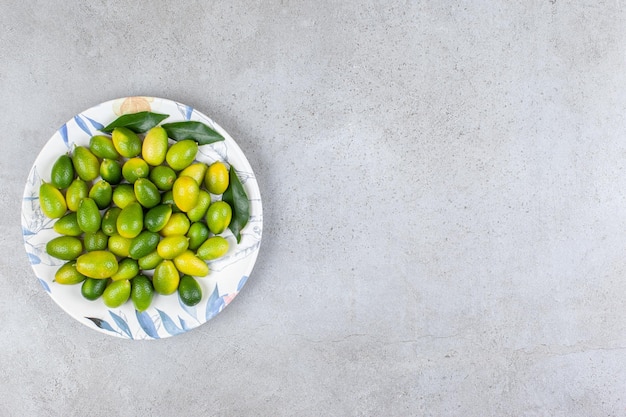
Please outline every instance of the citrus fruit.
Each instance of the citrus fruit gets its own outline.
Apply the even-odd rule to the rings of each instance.
[[[148,255],[156,249],[158,244],[160,240],[160,237],[157,233],[146,230],[143,230],[139,235],[132,239],[131,244],[129,249],[129,253],[130,257],[134,259],[138,259]]]
[[[104,291],[102,295],[102,298],[105,305],[110,308],[116,308],[122,305],[129,299],[131,290],[131,285],[129,280],[121,280],[117,281],[114,281],[109,284]]]
[[[172,259],[184,252],[188,248],[189,242],[188,238],[183,235],[174,235],[165,237],[159,242],[156,249],[159,256],[164,259]]]
[[[206,187],[209,192],[216,195],[223,194],[228,187],[229,183],[229,173],[224,163],[218,161],[212,164],[208,167],[204,181]]]
[[[120,183],[122,179],[122,167],[118,161],[110,159],[103,159],[100,166],[100,176],[105,180],[111,184],[116,185]]]
[[[190,227],[186,235],[189,239],[189,249],[196,251],[209,237],[210,232],[206,224],[202,222],[194,222]]]
[[[140,312],[145,311],[149,307],[151,303],[153,298],[154,290],[152,283],[149,278],[144,275],[138,275],[132,280],[131,285],[131,298],[136,310]]]
[[[167,166],[161,165],[153,168],[150,173],[149,177],[152,182],[156,185],[159,190],[163,191],[167,191],[172,190],[173,184],[177,177],[175,171]]]
[[[196,204],[191,210],[187,211],[187,215],[190,221],[195,222],[199,221],[204,218],[209,207],[211,203],[211,197],[209,193],[204,190],[200,190],[198,195],[198,199]]]
[[[113,191],[112,199],[115,204],[122,209],[131,203],[137,201],[134,191],[133,185],[129,184],[119,184]]]
[[[171,260],[163,260],[155,269],[153,277],[153,285],[156,292],[163,295],[168,295],[173,293],[177,290],[180,280],[180,275],[174,264]]]
[[[123,127],[118,127],[113,130],[112,135],[112,142],[117,152],[122,156],[128,158],[136,157],[141,151],[142,145],[141,140],[134,132],[127,128]]]
[[[180,176],[174,183],[172,191],[173,198],[175,203],[183,212],[187,212],[193,208],[197,204],[199,196],[199,187],[197,182],[193,178],[186,176]]]
[[[85,233],[83,240],[84,247],[86,251],[104,250],[107,249],[108,243],[108,236],[101,230],[97,230],[99,231]]]
[[[116,224],[118,233],[123,237],[132,239],[133,238],[140,234],[143,228],[143,210],[141,205],[137,202],[132,202],[122,209],[117,219]]]
[[[157,251],[155,250],[147,255],[143,257],[138,259],[139,267],[143,270],[152,270],[164,259],[159,256]]]
[[[110,206],[112,199],[112,192],[113,192],[111,184],[104,180],[100,180],[94,184],[88,194],[89,198],[94,200],[99,209],[104,209]]]
[[[201,300],[202,296],[202,292],[201,288],[199,284],[192,276],[188,275],[183,275],[181,279],[179,284],[178,291],[180,299],[185,305],[190,306],[194,306],[198,304]]]
[[[85,299],[92,300],[92,301],[98,299],[102,295],[108,284],[110,280],[104,279],[96,279],[87,277],[81,287],[81,293]]]
[[[74,169],[72,161],[70,157],[66,154],[59,157],[55,162],[51,170],[51,184],[60,189],[65,189],[70,185],[74,178]]]
[[[107,236],[111,236],[118,233],[117,230],[117,224],[116,226],[117,219],[122,209],[118,207],[111,207],[104,213],[101,224],[101,229]]]
[[[173,144],[166,153],[166,160],[169,166],[176,171],[182,170],[191,164],[194,160],[198,151],[198,144],[194,141],[190,139],[186,139]]]
[[[164,128],[160,126],[155,126],[146,133],[142,146],[142,157],[147,163],[153,166],[161,165],[164,161],[168,148],[168,138],[167,133]]]
[[[223,256],[227,253],[229,248],[229,244],[227,240],[220,236],[214,236],[209,238],[197,249],[196,254],[199,258],[206,261],[211,260],[217,259]]]
[[[140,178],[144,178],[148,177],[149,173],[149,165],[142,159],[138,157],[129,159],[123,164],[122,169],[122,175],[126,181],[132,184]]]
[[[70,185],[66,191],[66,196],[67,208],[75,213],[78,209],[79,204],[82,199],[88,197],[88,191],[89,191],[87,183],[80,178],[76,178]]]
[[[85,232],[95,232],[99,230],[101,226],[101,215],[98,207],[94,200],[90,198],[83,198],[79,204],[77,212],[77,219],[79,227]]]
[[[137,200],[142,206],[146,208],[150,208],[154,207],[159,204],[161,200],[161,196],[157,188],[149,179],[145,178],[139,178],[134,184],[134,190],[135,196]]]
[[[172,209],[171,205],[162,204],[152,208],[145,214],[144,219],[144,225],[146,229],[152,232],[159,232],[168,222],[172,214]]]
[[[211,232],[215,234],[219,234],[223,232],[229,225],[231,221],[232,217],[232,210],[229,204],[223,201],[216,201],[209,206],[206,217],[206,221],[209,228]]]
[[[98,159],[90,150],[83,146],[77,146],[73,151],[72,157],[71,157],[75,171],[82,180],[87,181],[91,181],[99,176],[100,164]]]
[[[191,251],[187,250],[174,258],[174,263],[177,270],[184,274],[192,275],[194,276],[203,277],[209,274],[209,270],[208,266],[206,262],[200,259]]]
[[[62,193],[50,183],[42,183],[39,190],[39,199],[42,212],[45,216],[52,219],[56,218],[60,218],[66,213],[67,209],[66,201]]]
[[[51,239],[46,245],[46,251],[49,255],[62,260],[70,261],[76,259],[83,252],[83,245],[80,239],[70,236],[61,236]]]
[[[114,254],[120,257],[130,257],[130,248],[132,239],[127,238],[123,237],[118,234],[113,234],[115,235],[110,236],[108,242],[108,250]]]
[[[188,176],[193,178],[197,182],[199,186],[202,186],[206,171],[207,171],[207,165],[201,162],[197,162],[191,164],[180,172],[179,176]]]
[[[80,236],[83,232],[78,225],[76,213],[70,212],[57,220],[53,226],[53,230],[58,233],[63,235],[72,236]]]
[[[125,258],[118,262],[118,269],[115,274],[111,276],[112,281],[127,280],[132,279],[139,274],[139,267],[137,261],[129,258]]]
[[[65,264],[59,268],[55,274],[54,281],[59,284],[68,285],[72,285],[77,284],[85,280],[87,278],[76,270],[76,264],[73,260]]]
[[[187,216],[183,213],[172,213],[166,225],[158,232],[163,236],[181,235],[185,235],[188,231],[191,224]]]
[[[110,277],[118,271],[118,263],[114,254],[108,251],[92,251],[79,256],[76,261],[76,267],[79,273],[91,278],[102,279]]]
[[[119,158],[120,156],[115,147],[110,137],[102,135],[96,135],[91,137],[89,144],[89,148],[93,154],[102,159],[107,159],[114,160]]]

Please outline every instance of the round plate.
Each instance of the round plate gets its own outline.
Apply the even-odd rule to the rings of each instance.
[[[76,115],[59,129],[44,146],[31,169],[24,191],[22,210],[22,225],[25,248],[34,271],[41,285],[57,304],[77,320],[91,328],[112,336],[131,339],[160,339],[183,333],[204,323],[222,311],[241,290],[253,268],[260,246],[262,231],[262,209],[261,198],[256,178],[250,165],[240,148],[226,131],[209,118],[189,106],[166,99],[147,97],[128,97],[105,102]],[[42,214],[39,203],[39,187],[42,181],[50,181],[50,171],[57,158],[72,149],[74,145],[88,145],[92,135],[99,134],[99,130],[123,114],[147,111],[170,115],[163,123],[191,120],[203,122],[221,134],[225,141],[200,146],[196,160],[209,164],[219,159],[234,167],[250,199],[250,220],[241,233],[242,238],[238,245],[229,229],[223,235],[230,242],[230,249],[223,258],[208,262],[211,272],[207,277],[198,279],[203,291],[202,301],[194,307],[188,307],[181,302],[177,294],[166,296],[155,294],[151,307],[142,313],[136,311],[131,300],[118,308],[108,309],[101,299],[89,301],[81,296],[81,285],[61,285],[54,282],[55,271],[65,262],[47,255],[45,244],[57,235],[52,228],[55,221],[47,218]]]

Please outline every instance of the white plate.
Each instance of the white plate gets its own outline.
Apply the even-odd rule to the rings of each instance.
[[[44,146],[31,169],[24,191],[22,210],[22,225],[25,248],[34,271],[41,285],[57,304],[77,320],[89,327],[109,335],[131,339],[152,339],[165,338],[186,332],[204,323],[222,311],[241,290],[252,270],[260,247],[262,231],[262,209],[261,198],[256,178],[249,163],[241,150],[229,134],[208,117],[186,105],[162,98],[142,97],[126,97],[102,103],[77,115],[61,127]],[[145,110],[170,115],[163,123],[190,120],[202,121],[224,136],[224,141],[200,147],[196,160],[210,164],[218,159],[234,166],[250,200],[250,220],[242,232],[242,238],[239,245],[228,229],[223,235],[231,244],[227,254],[219,260],[208,262],[211,272],[208,277],[197,279],[204,293],[201,302],[193,307],[186,306],[179,299],[177,293],[167,296],[155,294],[151,307],[142,314],[136,311],[131,300],[118,308],[108,309],[101,299],[90,301],[83,298],[80,292],[81,285],[61,285],[54,282],[55,271],[65,262],[48,255],[45,250],[46,243],[57,235],[52,228],[54,221],[47,218],[42,214],[39,203],[39,187],[42,180],[50,181],[51,167],[59,156],[71,150],[74,145],[88,145],[91,137],[122,114]]]

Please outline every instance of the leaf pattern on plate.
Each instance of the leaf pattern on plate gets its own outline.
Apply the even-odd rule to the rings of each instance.
[[[108,322],[102,319],[93,317],[84,317],[87,319],[93,322],[98,328],[112,332],[117,333],[110,325]]]
[[[135,310],[137,319],[140,326],[145,333],[150,337],[154,339],[160,339],[156,328],[154,322],[150,316],[146,311],[140,312],[137,310]]]
[[[39,260],[39,262],[35,264],[30,264],[34,266],[41,264],[55,267],[54,273],[58,267],[65,262],[50,256],[46,251],[46,243],[42,243],[32,244],[26,241],[25,246],[32,250],[27,253],[30,260],[32,256]]]
[[[78,115],[74,117],[74,120],[79,127],[86,133],[90,136],[91,136],[91,132],[87,125],[86,125],[84,121],[80,116],[81,115]]]
[[[183,318],[179,317],[179,322],[180,320],[181,328],[184,330],[182,331],[186,331],[190,330],[190,328],[187,324],[185,320]]]
[[[214,290],[209,298],[208,302],[207,302],[205,318],[208,321],[220,312],[224,306],[224,300],[221,298],[219,296],[218,286],[216,285]]]
[[[100,123],[86,116],[84,116],[90,123],[94,128],[95,129],[99,131],[105,127]]]
[[[27,182],[26,189],[23,196],[22,205],[22,223],[23,237],[27,243],[30,239],[30,238],[42,231],[50,221],[42,213],[39,202],[39,189],[42,179],[38,172],[36,164],[31,170]]]
[[[121,330],[131,339],[133,339],[133,337],[129,327],[128,326],[127,322],[123,318],[109,310],[109,313],[116,323]]]
[[[193,108],[190,106],[179,103],[177,103],[177,106],[178,110],[185,120],[190,120],[193,112]]]
[[[49,293],[51,293],[50,287],[48,285],[46,281],[40,278],[38,278],[41,285],[44,289],[45,290]]]
[[[34,235],[37,233],[23,227],[22,229],[22,233],[25,238],[28,236]]]
[[[248,280],[248,276],[247,275],[243,275],[238,284],[237,289],[238,292],[241,291],[241,290],[247,281]]]
[[[37,264],[41,263],[41,259],[36,255],[32,253],[27,253],[28,257],[32,265],[37,265]]]
[[[67,124],[63,124],[58,131],[64,143],[67,148],[70,148],[69,140],[68,137]]]
[[[184,330],[178,327],[174,322],[169,316],[169,315],[161,310],[157,309],[156,309],[159,314],[161,318],[162,323],[166,331],[171,335],[176,335],[184,332]]]

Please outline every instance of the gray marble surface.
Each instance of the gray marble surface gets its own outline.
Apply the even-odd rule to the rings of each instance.
[[[619,1],[330,2],[72,1],[5,2],[0,18],[0,88],[2,92],[0,174],[0,369],[0,416],[626,416],[626,69],[626,7]],[[39,286],[23,249],[20,228],[20,200],[30,166],[47,139],[71,116],[105,100],[134,95],[165,97],[189,104],[216,120],[237,140],[256,172],[264,202],[264,234],[260,255],[249,281],[235,301],[215,319],[186,334],[155,342],[125,341],[92,331],[65,314]]]

